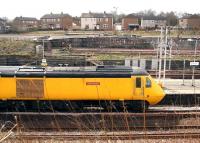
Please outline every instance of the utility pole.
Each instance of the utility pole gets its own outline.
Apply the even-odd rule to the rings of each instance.
[[[171,70],[171,63],[172,53],[173,41],[171,37],[169,48],[169,65],[168,69]]]
[[[162,61],[162,54],[163,40],[163,27],[161,27],[161,34],[160,37],[161,35],[160,39],[159,50],[160,53],[159,54],[159,81],[160,83],[161,75]]]
[[[156,79],[158,76],[158,72],[157,74],[158,70],[158,66],[159,54],[159,50],[158,46],[160,42],[159,40],[160,40],[158,37],[157,42],[155,46],[155,49],[157,46],[156,53]]]
[[[167,56],[166,58],[167,51],[167,47],[168,43],[167,45],[167,40],[168,36],[167,38],[168,30],[166,26],[165,37],[165,41],[164,48],[165,46],[164,53],[164,64],[163,77],[163,84],[164,86],[165,79],[166,65],[166,60]]]
[[[194,76],[195,68],[195,64],[192,68],[192,86],[195,86],[195,80]],[[196,60],[196,51],[198,43],[197,39],[196,39],[194,53],[194,64]]]
[[[119,19],[117,17],[118,7],[112,7],[116,10],[114,11],[115,13],[115,22]]]
[[[44,47],[45,49],[44,39],[42,40],[43,42],[43,60],[45,56],[44,53]]]
[[[183,79],[182,77],[183,81],[183,84],[181,85],[185,85],[185,60],[184,58],[183,69]]]
[[[43,66],[47,66],[47,62],[45,58],[45,39],[42,40],[43,44],[43,56],[41,65]]]

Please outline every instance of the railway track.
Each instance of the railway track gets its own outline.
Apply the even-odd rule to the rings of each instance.
[[[200,137],[200,133],[198,132],[174,132],[150,133],[136,133],[128,132],[126,133],[118,132],[104,133],[100,134],[96,133],[92,133],[88,134],[84,133],[78,134],[80,133],[68,134],[55,134],[57,133],[52,134],[48,134],[43,132],[43,133],[34,134],[34,133],[21,134],[17,134],[12,137],[12,139],[23,139],[23,140],[27,139],[31,140],[40,139],[55,139],[74,140],[109,140],[107,139],[116,140],[126,140],[143,139],[154,139],[173,138],[198,138]]]
[[[0,113],[0,118],[1,124],[4,117],[6,121],[12,122],[9,127],[1,132],[4,136],[0,138],[6,137],[5,139],[12,142],[19,141],[30,141],[34,140],[41,141],[46,141],[50,140],[57,141],[71,141],[78,140],[76,141],[85,140],[91,141],[104,140],[124,140],[147,139],[171,139],[169,138],[178,139],[189,139],[200,138],[200,126],[199,122],[200,116],[200,111],[183,111],[177,112],[162,110],[164,111],[151,111],[147,113],[139,113],[117,112],[107,112],[101,113],[97,112],[75,113],[65,113],[31,112],[8,112]],[[12,127],[12,132],[9,131]]]
[[[130,125],[126,127],[123,126],[119,127],[106,127],[106,131],[145,131],[143,130],[152,131],[169,130],[184,130],[191,129],[195,130],[200,129],[200,125],[178,125],[172,126],[174,125],[168,126],[132,126]],[[26,131],[39,131],[37,132],[44,131],[48,132],[61,131],[74,131],[78,129],[74,127],[66,128],[58,127],[60,128],[30,128]],[[95,130],[98,131],[104,131],[105,129],[101,127],[102,128],[95,127]]]
[[[184,75],[184,79],[191,79],[193,75],[192,70],[188,71],[178,70],[167,70],[166,73],[166,78],[178,79],[182,79]],[[158,71],[152,70],[148,70],[148,72],[151,76],[156,77],[158,76]],[[194,78],[196,79],[200,79],[200,70],[196,70],[194,74]]]
[[[0,123],[4,125],[4,122],[9,121],[14,124],[18,124],[18,129],[25,131],[46,131],[50,132],[55,131],[75,131],[79,130],[86,131],[92,131],[90,130],[97,131],[95,130],[102,131],[120,131],[153,130],[166,130],[181,129],[179,130],[186,129],[200,129],[200,123],[199,125],[200,116],[200,112],[198,111],[177,112],[167,111],[161,112],[138,113],[118,112],[120,113],[115,112],[97,113],[99,112],[79,113],[50,113],[24,112],[10,112],[0,113]]]
[[[132,48],[133,49],[123,48],[111,48],[107,47],[109,48],[75,48],[70,52],[75,53],[82,53],[83,55],[86,54],[86,55],[91,53],[96,54],[121,54],[119,55],[126,54],[135,54],[135,55],[139,53],[142,55],[156,55],[157,53],[157,51],[151,48],[136,49]],[[194,55],[194,51],[192,50],[172,50],[172,55]],[[200,53],[200,51],[197,51],[197,53]]]
[[[187,115],[194,116],[200,116],[200,110],[191,110],[185,111],[187,110],[174,111],[158,110],[160,111],[152,110],[151,112],[151,110],[148,112],[141,113],[133,112],[71,112],[73,111],[69,112],[0,112],[0,115],[14,115],[12,116],[19,115],[26,115],[26,116],[30,115],[49,116],[84,116],[119,116],[128,116],[141,117],[145,116],[150,117],[156,116],[154,117],[171,116],[189,116]]]

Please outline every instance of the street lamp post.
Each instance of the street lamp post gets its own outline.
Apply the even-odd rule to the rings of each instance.
[[[45,47],[44,42],[44,38],[43,40],[43,58],[42,58],[43,60],[45,56],[44,51],[44,47],[45,49],[44,45]]]
[[[164,65],[163,69],[164,67],[163,72],[163,84],[164,86],[165,79],[166,65],[167,52],[167,48],[168,42],[167,44],[168,36],[167,38],[168,30],[166,26],[165,40],[164,51]]]
[[[43,54],[42,61],[41,65],[43,66],[47,66],[47,60],[45,58],[45,39],[42,40],[43,44]]]
[[[192,86],[195,86],[195,80],[194,76],[195,70],[195,64],[192,68]],[[197,39],[196,39],[194,53],[194,64],[196,60],[196,51],[198,43]]]
[[[161,27],[161,36],[159,48],[159,53],[160,51],[159,56],[159,81],[160,83],[161,75],[162,61],[162,54],[163,40],[163,27]]]
[[[117,15],[118,7],[113,7],[115,10],[114,14],[115,18],[115,22],[118,20]]]

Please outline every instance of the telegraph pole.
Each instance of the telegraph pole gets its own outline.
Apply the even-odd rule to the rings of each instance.
[[[166,64],[166,57],[167,51],[167,47],[168,43],[167,45],[167,40],[168,36],[167,38],[168,30],[166,26],[165,37],[165,41],[164,48],[165,46],[164,53],[164,64],[163,77],[163,85],[165,80]]]
[[[158,66],[159,54],[159,50],[158,46],[160,42],[159,39],[160,41],[159,36],[157,40],[156,46],[155,49],[157,46],[156,53],[157,53],[156,56],[156,63],[157,61],[156,68],[156,78],[158,78]]]
[[[161,27],[161,33],[160,37],[161,35],[160,39],[160,43],[159,47],[160,45],[159,50],[160,54],[159,55],[159,83],[161,78],[161,74],[162,60],[162,54],[163,40],[163,27]]]
[[[41,65],[43,66],[47,66],[47,60],[45,58],[45,40],[44,39],[42,40],[43,44],[43,56]]]
[[[195,64],[192,68],[192,86],[195,86],[195,80],[194,76],[195,68]],[[194,58],[194,64],[196,60],[196,51],[198,43],[197,38],[195,44]]]
[[[168,69],[171,70],[171,63],[172,53],[173,41],[171,37],[169,48],[169,65]]]

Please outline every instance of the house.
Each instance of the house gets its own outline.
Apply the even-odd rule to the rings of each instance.
[[[72,28],[72,30],[80,30],[81,28],[81,22],[80,17],[73,17]]]
[[[22,17],[16,17],[13,21],[13,28],[17,31],[27,31],[31,30],[38,29],[38,20],[36,18],[30,17],[24,17],[20,16]]]
[[[103,13],[94,13],[90,12],[88,13],[82,13],[81,18],[81,29],[96,30],[112,30],[113,28],[113,15],[105,12]]]
[[[41,29],[49,29],[53,30],[57,29],[57,30],[59,29],[66,30],[71,28],[72,27],[73,19],[69,14],[59,13],[61,14],[57,14],[49,13],[51,14],[47,14],[41,17],[40,21],[41,23]]]
[[[144,16],[146,17],[142,17],[141,20],[141,28],[144,29],[154,29],[164,26],[165,28],[167,21],[165,18],[166,17],[156,16]]]
[[[190,16],[185,16],[179,19],[179,26],[182,28],[187,29],[185,28],[190,29],[200,29],[200,16],[198,15],[188,15]]]
[[[122,24],[120,23],[115,23],[114,26],[114,30],[119,31],[123,30],[122,29]]]
[[[123,18],[122,19],[122,26],[123,30],[130,30],[139,29],[140,25],[139,27],[139,17],[133,14],[130,14],[128,15]]]
[[[6,21],[5,20],[0,18],[0,33],[5,33],[6,31]]]

